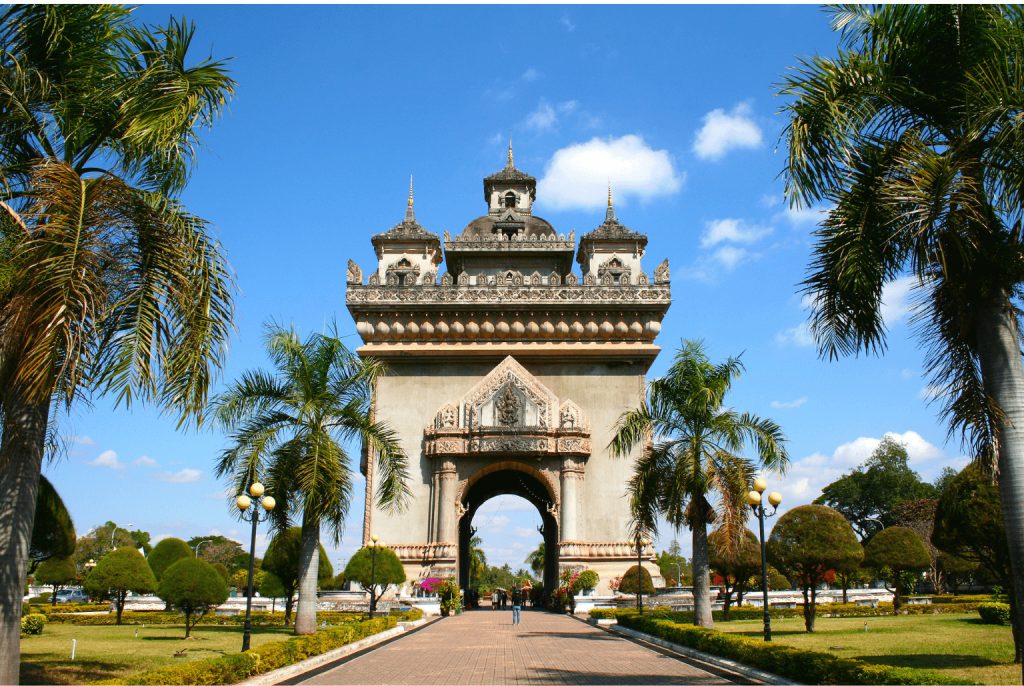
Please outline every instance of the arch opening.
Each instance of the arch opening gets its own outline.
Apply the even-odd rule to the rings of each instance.
[[[557,519],[552,512],[554,503],[546,485],[533,473],[508,466],[486,473],[468,486],[463,496],[464,513],[459,521],[458,552],[458,572],[459,584],[465,594],[469,591],[473,582],[470,575],[469,554],[470,542],[476,531],[473,525],[476,514],[486,502],[500,495],[511,495],[520,497],[535,507],[540,517],[541,524],[539,529],[545,548],[544,568],[542,577],[545,604],[548,595],[557,586],[558,574],[558,546],[559,536]],[[521,565],[512,565],[514,569],[527,566],[524,561]],[[524,559],[530,550],[523,554]]]

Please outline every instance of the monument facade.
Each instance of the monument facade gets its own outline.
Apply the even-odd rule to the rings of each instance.
[[[576,241],[574,233],[562,234],[533,212],[537,180],[515,167],[510,145],[506,167],[483,180],[487,213],[470,222],[458,235],[440,237],[416,223],[411,187],[404,221],[372,238],[378,264],[365,281],[361,269],[349,260],[346,303],[363,343],[357,353],[385,360],[390,373],[379,380],[375,393],[374,416],[391,424],[411,461],[410,502],[402,513],[375,507],[374,461],[363,454],[361,468],[366,477],[363,541],[375,535],[398,554],[410,579],[457,574],[464,588],[468,583],[468,548],[474,514],[485,501],[501,493],[521,496],[538,508],[546,550],[545,588],[554,589],[560,569],[585,566],[600,574],[599,593],[608,591],[608,583],[637,561],[637,549],[629,534],[629,503],[625,492],[636,454],[616,460],[607,449],[618,417],[641,399],[647,371],[660,350],[654,343],[671,300],[667,259],[649,277],[642,264],[648,237],[621,224],[615,215],[610,188],[604,222]],[[652,547],[642,553],[653,574]]]

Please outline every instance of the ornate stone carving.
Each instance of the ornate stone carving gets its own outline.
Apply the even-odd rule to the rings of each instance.
[[[592,286],[597,284],[596,277],[592,274],[588,274],[584,276],[583,282],[584,286]]]
[[[446,287],[453,286],[453,279],[452,275],[447,271],[441,278],[441,285]]]
[[[520,423],[520,412],[522,408],[522,403],[513,388],[512,384],[506,384],[495,402],[495,406],[498,416],[498,421],[501,426],[510,427],[518,426]]]
[[[637,553],[635,544],[630,541],[596,542],[563,541],[559,543],[559,558],[563,560],[584,560],[605,559],[636,560]],[[653,554],[653,548],[649,546],[644,552],[644,558],[649,559]]]
[[[379,286],[379,274],[375,272],[369,276],[367,286]],[[352,293],[351,289],[349,289],[347,293]],[[345,296],[348,297],[348,295]]]
[[[574,286],[578,285],[578,280],[575,274],[571,273],[566,276],[565,284],[568,286]]]
[[[561,280],[560,275],[556,272],[552,272],[549,277],[548,282],[549,286],[556,286],[560,285]]]
[[[458,279],[458,286],[466,286],[470,285],[470,278],[468,274],[464,271],[459,274]]]
[[[656,285],[661,284],[666,284],[670,283],[669,261],[667,258],[654,270],[654,282]]]
[[[363,274],[361,269],[353,260],[348,259],[347,270],[346,283],[353,285],[362,285]]]
[[[438,411],[435,420],[435,428],[442,429],[458,427],[458,411],[456,407],[451,404],[447,404]]]

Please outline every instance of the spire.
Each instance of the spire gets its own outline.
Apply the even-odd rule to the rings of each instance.
[[[612,191],[612,186],[609,178],[608,185],[608,194],[606,214],[605,222],[613,222],[617,221],[614,210]]]
[[[512,143],[512,139],[510,137],[509,142],[508,151],[507,164],[506,168],[514,168],[514,163]]]
[[[414,210],[413,183],[413,178],[411,174],[410,176],[409,193],[406,213],[405,218],[405,223],[415,223]]]

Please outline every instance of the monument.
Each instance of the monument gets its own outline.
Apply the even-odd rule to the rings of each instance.
[[[346,303],[363,343],[357,353],[385,360],[390,372],[376,384],[374,416],[391,424],[411,462],[409,507],[398,513],[378,509],[374,502],[374,462],[364,452],[361,465],[366,481],[363,542],[376,535],[401,558],[409,579],[457,575],[463,588],[468,584],[468,549],[474,514],[485,501],[501,493],[521,496],[538,508],[546,552],[544,588],[554,589],[560,569],[586,566],[601,575],[598,593],[608,593],[608,583],[637,561],[636,543],[630,539],[629,503],[625,491],[636,455],[614,459],[607,448],[621,412],[636,406],[644,391],[645,375],[660,349],[654,343],[671,300],[667,259],[648,276],[642,265],[648,237],[621,224],[616,216],[610,187],[604,222],[576,241],[574,233],[562,234],[533,212],[537,180],[515,167],[510,144],[505,168],[483,180],[486,214],[473,220],[455,237],[444,231],[443,239],[416,223],[411,185],[404,221],[371,238],[378,262],[364,284],[361,268],[348,261]],[[642,555],[656,576],[651,546]]]

